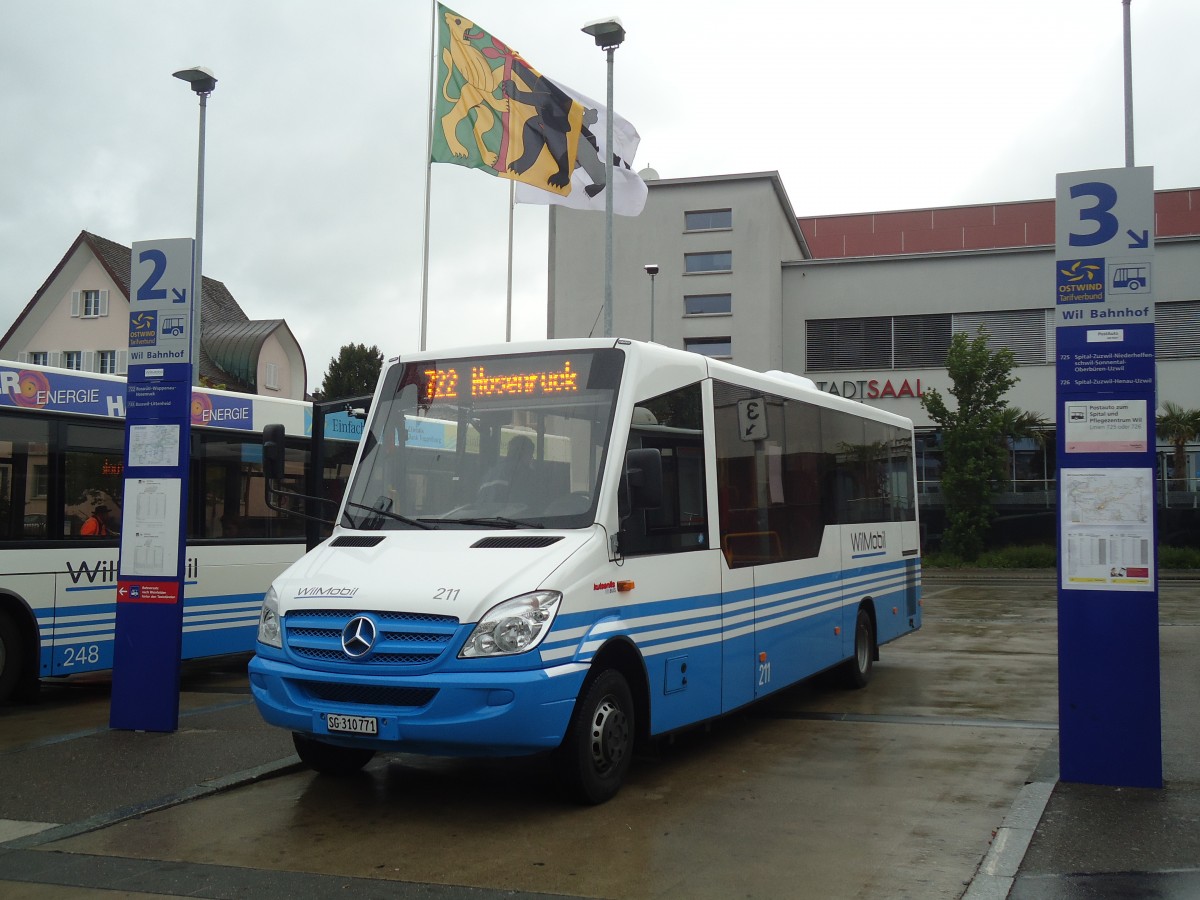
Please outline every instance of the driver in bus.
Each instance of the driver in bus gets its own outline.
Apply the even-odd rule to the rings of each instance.
[[[533,441],[525,435],[517,435],[510,440],[507,449],[507,455],[487,472],[479,489],[478,500],[488,502],[525,501],[529,499],[535,485],[533,459],[535,451]]]

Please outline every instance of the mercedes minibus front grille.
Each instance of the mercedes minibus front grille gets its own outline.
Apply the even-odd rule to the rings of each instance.
[[[435,661],[445,650],[461,624],[456,617],[422,613],[313,609],[291,611],[283,618],[287,650],[299,660],[329,663],[400,667],[424,665]],[[357,657],[347,654],[342,643],[343,633],[353,618],[366,615],[376,626],[375,641],[369,652]]]

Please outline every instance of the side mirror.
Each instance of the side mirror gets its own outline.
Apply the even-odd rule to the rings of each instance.
[[[627,489],[629,511],[644,509],[654,509],[662,506],[663,490],[663,475],[661,454],[658,448],[639,448],[629,450],[627,454],[624,479]]]
[[[280,481],[284,474],[285,450],[285,430],[282,424],[269,424],[264,427],[263,434],[263,453],[264,471],[268,480],[274,482]]]

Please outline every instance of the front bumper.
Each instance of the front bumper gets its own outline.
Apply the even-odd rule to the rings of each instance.
[[[410,676],[352,675],[316,671],[255,655],[249,666],[251,690],[261,715],[270,724],[346,746],[446,756],[516,756],[552,749],[561,743],[588,666],[572,663],[547,669],[512,671],[452,672]],[[378,735],[364,736],[330,733],[324,717],[330,713],[375,717],[378,724]]]

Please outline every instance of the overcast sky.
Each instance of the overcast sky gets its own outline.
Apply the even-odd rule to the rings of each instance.
[[[171,72],[203,64],[220,80],[207,106],[204,274],[224,282],[251,318],[286,318],[307,356],[310,389],[318,387],[331,358],[347,343],[376,344],[387,357],[418,348],[432,3],[420,0],[5,0],[0,5],[0,333],[5,331],[83,229],[122,243],[194,235],[198,114],[197,97]],[[579,28],[594,19],[617,14],[629,34],[616,55],[615,106],[642,134],[635,167],[652,166],[664,178],[778,170],[798,216],[1053,198],[1055,173],[1124,165],[1121,0],[765,0],[749,5],[675,0],[561,0],[520,4],[459,0],[448,5],[512,47],[543,73],[599,100],[605,96],[605,56]],[[441,164],[432,168],[429,348],[504,340],[508,182],[475,170]],[[1137,164],[1155,166],[1155,188],[1200,187],[1200,52],[1200,4],[1194,0],[1134,0],[1131,7]],[[547,257],[546,207],[516,207],[514,338],[544,337]]]

